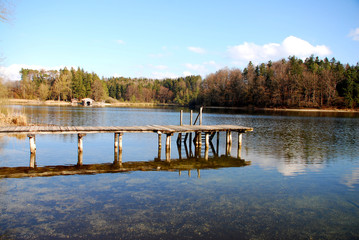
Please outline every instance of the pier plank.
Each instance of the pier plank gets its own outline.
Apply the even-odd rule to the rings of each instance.
[[[207,132],[230,131],[243,133],[249,131],[253,131],[252,128],[235,125],[170,125],[147,125],[145,126],[30,126],[8,127],[0,127],[0,134],[12,134],[16,133],[23,134],[66,134],[89,133],[97,133],[132,132],[161,132],[165,134],[168,133],[178,133],[201,132]]]

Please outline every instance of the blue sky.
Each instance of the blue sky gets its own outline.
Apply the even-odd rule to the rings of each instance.
[[[158,1],[144,0],[121,1],[109,0],[94,1],[88,0],[31,0],[6,0],[11,10],[10,21],[5,23],[0,22],[0,55],[2,59],[0,70],[5,79],[15,80],[19,78],[19,68],[56,69],[65,67],[80,67],[89,72],[93,72],[105,77],[117,76],[158,78],[175,77],[198,74],[203,77],[225,67],[242,69],[251,61],[257,64],[271,60],[275,61],[293,55],[304,59],[312,54],[316,56],[332,58],[354,66],[359,60],[359,0],[338,0],[265,1],[237,1],[223,0],[219,1],[185,0]]]

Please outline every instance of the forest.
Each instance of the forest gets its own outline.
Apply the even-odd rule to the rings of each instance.
[[[242,70],[238,68],[225,68],[210,74],[204,79],[200,76],[190,76],[171,79],[127,78],[123,77],[101,78],[95,73],[89,73],[80,68],[63,69],[50,71],[26,69],[21,69],[21,80],[6,87],[9,97],[16,98],[49,100],[47,99],[69,101],[74,98],[78,99],[89,97],[97,101],[115,102],[119,101],[138,102],[171,103],[186,106],[202,105],[209,106],[224,106],[241,107],[245,106],[262,107],[307,108],[359,108],[359,63],[354,66],[343,64],[333,58],[329,62],[328,58],[320,59],[312,55],[304,60],[299,59],[294,56],[274,62],[262,63],[256,66],[251,62]]]

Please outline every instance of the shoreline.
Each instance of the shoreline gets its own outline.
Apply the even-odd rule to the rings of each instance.
[[[225,109],[236,110],[259,111],[270,111],[277,112],[275,111],[281,112],[279,111],[286,112],[323,112],[344,113],[359,113],[359,109],[349,109],[327,108],[322,109],[312,108],[272,108],[246,107],[232,107],[210,106],[204,106],[204,108],[211,109]],[[93,106],[96,107],[150,107],[148,108],[155,107],[184,107],[176,104],[154,103],[140,102],[136,103],[128,102],[119,102],[117,103],[105,103]],[[43,105],[66,106],[75,106],[71,102],[51,100],[43,101],[38,100],[18,99],[7,99],[7,104],[31,105]]]

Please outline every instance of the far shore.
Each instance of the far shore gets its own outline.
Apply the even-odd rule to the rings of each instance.
[[[205,106],[205,108],[210,109],[224,109],[241,110],[264,111],[275,111],[298,112],[338,112],[355,113],[359,113],[359,109],[349,109],[327,108],[323,108],[319,109],[315,108],[271,108],[247,107],[227,107],[209,106]],[[182,107],[182,106],[175,104],[156,103],[138,102],[117,102],[115,103],[100,103],[94,106],[102,106],[107,107],[105,106],[116,107],[145,107],[143,108],[150,107],[148,108],[157,107]],[[9,104],[32,105],[53,105],[70,106],[74,105],[70,102],[65,101],[49,100],[45,101],[24,99],[8,99],[6,100]]]

